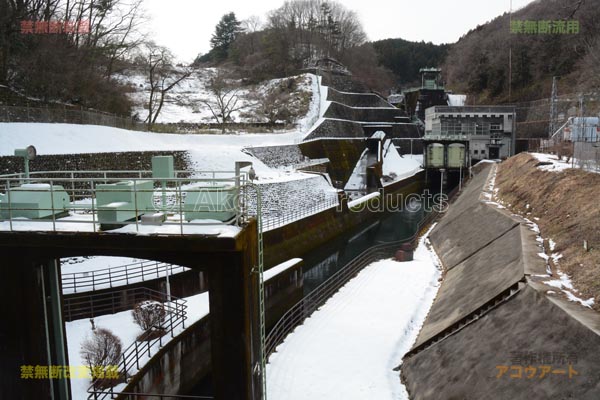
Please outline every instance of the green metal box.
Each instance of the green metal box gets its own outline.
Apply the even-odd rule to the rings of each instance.
[[[17,188],[12,188],[9,193],[5,193],[0,199],[0,207],[2,219],[15,218],[42,219],[67,213],[70,202],[69,196],[62,186],[39,183],[34,184],[24,184]]]
[[[228,221],[235,217],[237,213],[237,188],[233,185],[220,185],[216,186],[208,185],[197,185],[188,189],[184,205],[185,220],[190,221],[203,219],[223,221],[222,222]]]
[[[173,156],[153,156],[152,159],[152,177],[156,179],[171,179],[175,177],[174,160]]]
[[[150,180],[140,180],[136,181],[124,181],[111,184],[101,184],[96,186],[96,201],[98,212],[98,221],[102,224],[112,224],[136,219],[141,215],[149,211],[154,211],[155,209],[153,202],[154,182]]]

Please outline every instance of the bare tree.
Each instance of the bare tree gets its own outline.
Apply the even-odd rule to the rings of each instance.
[[[119,364],[122,353],[122,341],[109,330],[102,328],[93,330],[91,338],[87,338],[81,345],[80,353],[83,360],[92,372],[98,370],[105,371],[109,368],[113,368]],[[108,382],[98,376],[92,379],[95,387],[103,387]]]
[[[245,34],[249,34],[250,51],[253,53],[255,50],[255,34],[260,30],[262,26],[262,22],[259,16],[252,16],[247,19],[241,22],[241,26]]]
[[[152,130],[163,107],[166,95],[170,91],[191,75],[192,70],[188,68],[175,68],[173,65],[173,56],[167,48],[159,46],[152,42],[147,42],[144,47],[144,53],[139,59],[143,65],[149,83],[150,91],[148,103],[148,115],[145,120],[149,130]]]
[[[293,45],[292,50],[297,53],[296,57],[302,58],[308,56],[313,56],[314,50],[319,50],[328,55],[332,52],[336,55],[342,55],[350,48],[363,44],[367,39],[357,14],[353,11],[349,10],[342,4],[336,1],[316,0],[292,0],[285,2],[283,6],[271,12],[268,17],[268,28],[279,30],[288,34]]]
[[[221,126],[221,133],[225,133],[226,124],[231,121],[231,117],[232,113],[244,109],[248,105],[241,104],[239,96],[239,88],[228,80],[225,74],[222,70],[218,70],[217,74],[210,78],[208,87],[212,96],[209,99],[201,100],[209,109],[215,120]]]

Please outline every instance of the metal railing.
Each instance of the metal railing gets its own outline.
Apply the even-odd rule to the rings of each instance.
[[[123,351],[118,368],[119,376],[126,379],[138,371],[145,365],[141,358],[147,357],[151,358],[153,349],[158,343],[158,348],[163,348],[163,342],[168,343],[169,339],[162,339],[169,334],[173,339],[175,329],[181,325],[185,330],[186,311],[187,307],[186,300],[171,297],[170,301],[165,301],[166,294],[146,289],[146,293],[154,295],[144,300],[160,301],[166,312],[166,317],[161,327],[164,331],[164,335],[160,335],[156,338],[142,342],[138,340],[134,341],[130,346]],[[112,399],[120,394],[114,391],[114,386],[101,392],[93,383],[88,389],[88,399],[101,400],[108,397]]]
[[[211,396],[180,395],[159,394],[124,392],[114,392],[114,395],[118,396],[122,400],[148,400],[152,399],[165,400],[176,400],[199,399],[215,399]],[[92,395],[96,394],[100,395],[106,393],[102,391],[91,391],[87,392]]]
[[[163,179],[152,178],[150,171],[58,171],[31,173],[29,177],[20,174],[0,175],[0,230],[17,231],[79,231],[96,232],[109,229],[122,228],[119,233],[204,234],[213,234],[198,227],[209,225],[224,225],[211,215],[219,214],[227,217],[225,222],[234,222],[240,225],[247,221],[248,215],[244,211],[248,202],[246,191],[239,189],[249,183],[246,172],[236,176],[232,171],[190,171],[178,172],[175,178]],[[146,228],[139,218],[144,214],[151,214],[162,213],[163,220],[149,222]],[[227,197],[228,201],[215,200],[208,192],[218,192],[217,198]],[[21,200],[30,197],[44,198],[43,202]],[[195,193],[196,201],[185,202],[190,193]],[[194,178],[181,176],[194,174]]]
[[[264,231],[268,231],[291,223],[296,221],[332,208],[338,207],[339,203],[338,198],[331,197],[322,202],[314,204],[312,207],[303,208],[299,209],[287,210],[279,215],[263,215],[263,227]]]
[[[61,277],[63,293],[76,293],[92,291],[120,286],[125,286],[131,284],[164,277],[168,274],[170,276],[182,272],[188,271],[190,268],[154,261],[145,260],[140,262],[86,272],[66,273],[62,273]]]
[[[152,300],[162,302],[168,301],[167,294],[143,287],[124,290],[118,290],[101,293],[93,293],[64,297],[63,302],[63,315],[66,321],[71,321],[88,318],[93,318],[104,315],[113,314],[133,309],[135,305],[143,301]],[[183,301],[185,304],[185,300],[179,300],[173,296],[170,296],[178,301]]]

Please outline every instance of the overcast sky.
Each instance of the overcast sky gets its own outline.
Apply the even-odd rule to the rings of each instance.
[[[407,40],[432,42],[437,44],[455,42],[467,31],[509,10],[511,0],[344,0],[339,2],[357,12],[370,40],[376,40],[390,38],[402,38]],[[148,26],[154,41],[171,49],[179,60],[187,62],[192,61],[197,54],[207,52],[210,48],[210,39],[215,27],[222,15],[232,11],[242,20],[254,15],[259,16],[264,22],[266,13],[283,5],[284,0],[146,0],[146,9],[151,21]],[[512,0],[514,9],[518,9],[533,1],[531,0]]]

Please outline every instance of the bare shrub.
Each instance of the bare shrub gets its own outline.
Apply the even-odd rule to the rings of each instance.
[[[92,373],[92,381],[95,388],[104,388],[112,386],[118,382],[113,379],[104,378],[104,372],[118,365],[122,354],[122,341],[109,330],[102,328],[96,328],[93,332],[91,337],[82,342],[80,352],[82,358]],[[95,372],[100,370],[100,374]]]
[[[134,321],[142,328],[143,332],[139,339],[142,340],[147,340],[152,337],[152,331],[162,333],[164,329],[163,325],[166,319],[166,311],[162,303],[155,301],[149,301],[151,300],[138,303],[132,311]]]

